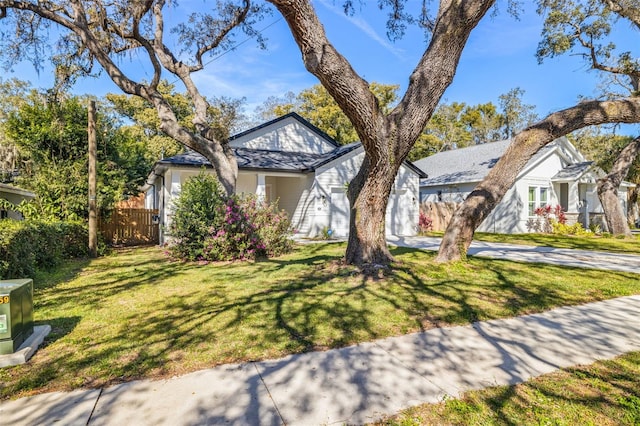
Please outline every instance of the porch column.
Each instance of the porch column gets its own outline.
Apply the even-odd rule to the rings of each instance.
[[[169,189],[171,202],[180,195],[181,189],[181,175],[180,171],[172,171],[171,176],[170,188]]]
[[[263,174],[257,174],[257,182],[256,193],[258,201],[262,201],[261,202],[265,201],[266,195],[266,184],[265,175]]]

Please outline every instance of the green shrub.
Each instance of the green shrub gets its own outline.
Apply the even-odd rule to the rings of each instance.
[[[204,241],[209,236],[211,227],[218,228],[221,222],[220,216],[220,207],[224,205],[225,199],[224,192],[216,177],[203,171],[189,179],[183,184],[179,197],[175,200],[173,214],[168,231],[171,240],[170,251],[173,256],[185,260],[198,260],[204,258]]]
[[[58,265],[65,259],[84,256],[88,255],[88,230],[84,224],[77,222],[16,221],[12,220],[1,220],[0,225],[0,275],[1,279],[22,278],[32,276],[37,269],[49,268]]]
[[[590,231],[584,229],[581,223],[577,222],[572,225],[568,225],[565,223],[551,222],[554,234],[565,235],[571,235],[580,236],[593,235]]]

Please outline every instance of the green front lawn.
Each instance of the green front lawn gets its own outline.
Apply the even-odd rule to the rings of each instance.
[[[616,252],[634,254],[640,254],[640,235],[637,235],[632,238],[623,239],[613,237],[595,236],[580,237],[567,235],[545,234],[499,234],[475,233],[474,239],[480,241],[519,244],[562,248]]]
[[[435,253],[403,248],[392,250],[400,262],[389,277],[377,280],[362,278],[353,268],[339,264],[345,244],[314,244],[299,247],[291,254],[274,259],[252,263],[218,263],[206,265],[170,262],[159,247],[125,250],[97,260],[72,262],[57,270],[35,276],[35,313],[37,324],[51,324],[53,330],[45,345],[28,364],[0,370],[0,397],[21,396],[44,391],[100,386],[140,378],[166,377],[226,363],[272,358],[294,353],[332,348],[438,327],[544,311],[554,307],[640,293],[637,275],[473,258],[467,263],[445,265],[432,263]]]
[[[602,361],[586,366],[578,366],[545,375],[516,386],[504,386],[468,392],[458,399],[449,399],[439,404],[427,404],[405,410],[395,417],[376,423],[377,425],[398,426],[442,425],[476,425],[480,426],[499,425],[591,425],[595,426],[640,425],[640,352],[633,352],[612,360]]]

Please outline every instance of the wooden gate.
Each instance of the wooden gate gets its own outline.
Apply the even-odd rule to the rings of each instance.
[[[107,219],[100,218],[99,228],[107,244],[116,246],[152,245],[159,243],[159,221],[157,220],[159,212],[157,209],[114,209],[111,214]]]

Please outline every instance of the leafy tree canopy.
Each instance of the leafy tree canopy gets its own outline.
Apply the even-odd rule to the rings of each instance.
[[[37,193],[32,215],[46,218],[67,219],[85,218],[87,214],[88,173],[87,153],[88,149],[87,134],[87,98],[66,95],[54,96],[52,92],[40,92],[32,89],[16,109],[10,112],[3,126],[6,136],[11,143],[18,147],[24,160],[21,165],[16,183]],[[107,209],[124,196],[136,194],[152,164],[148,159],[144,143],[128,132],[120,130],[117,117],[109,114],[98,113],[97,120],[98,154],[98,204],[100,208]]]
[[[576,132],[568,136],[569,140],[590,160],[594,161],[596,165],[608,173],[611,169],[618,155],[622,150],[626,146],[633,140],[633,137],[621,135],[617,135],[600,126],[590,127]],[[640,183],[640,159],[638,156],[633,163],[625,180],[635,183]]]
[[[30,60],[38,69],[43,61],[51,60],[55,64],[57,81],[64,86],[73,83],[75,77],[94,74],[93,67],[97,64],[124,93],[140,97],[156,109],[162,131],[180,143],[202,154],[210,161],[227,193],[234,192],[237,175],[237,163],[226,136],[228,128],[224,123],[210,122],[209,103],[193,80],[193,74],[205,68],[207,56],[232,48],[235,44],[235,36],[243,33],[255,39],[259,45],[264,46],[262,35],[253,26],[271,11],[267,4],[246,0],[221,0],[203,6],[201,11],[185,17],[174,1],[159,0],[140,2],[118,0],[106,2],[101,0],[79,1],[0,0],[0,42],[5,68],[23,60]],[[169,75],[183,86],[191,103],[193,116],[187,127],[182,119],[187,105],[171,96],[165,97],[160,86],[162,75]],[[141,63],[147,75],[151,75],[148,81],[137,79],[124,70],[123,64],[130,61],[133,56]]]
[[[640,60],[637,52],[619,49],[613,40],[612,31],[619,21],[625,19],[631,22],[633,27],[640,30],[640,8],[635,0],[590,0],[579,2],[564,0],[540,0],[538,12],[545,15],[545,22],[542,34],[542,39],[538,46],[537,56],[540,63],[547,58],[567,53],[581,55],[590,68],[600,71],[605,80],[604,91],[608,96],[617,95],[615,87],[623,90],[624,94],[640,95]]]
[[[532,123],[536,118],[533,105],[524,104],[522,98],[525,92],[518,87],[499,97],[499,107],[491,102],[475,105],[468,105],[464,102],[440,103],[408,156],[410,160],[417,160],[441,151],[466,147],[466,146],[491,142],[509,138]]]
[[[184,148],[176,140],[166,135],[161,126],[161,122],[156,109],[151,103],[137,96],[110,93],[105,96],[115,111],[131,120],[134,125],[124,125],[123,130],[146,141],[147,150],[152,161],[179,153]],[[244,100],[221,97],[208,100],[207,118],[219,139],[225,139],[229,137],[230,132],[237,130],[239,123],[244,119],[241,110]],[[194,104],[188,94],[176,92],[176,86],[165,80],[161,80],[158,86],[158,90],[171,106],[180,125],[189,130],[195,132],[194,120],[195,116]]]
[[[408,156],[409,160],[416,160],[441,151],[465,147],[471,145],[497,141],[508,137],[532,123],[538,116],[533,112],[536,106],[525,104],[522,99],[526,91],[519,88],[515,88],[500,96],[499,107],[491,102],[475,105],[468,105],[464,102],[440,103]],[[288,92],[281,97],[271,97],[255,110],[256,121],[264,122],[291,112],[297,112],[341,144],[345,144],[358,141],[359,137],[350,121],[324,87],[319,84],[298,93]],[[399,85],[386,85],[373,82],[369,87],[378,100],[382,109],[387,113],[394,107],[398,100]]]

